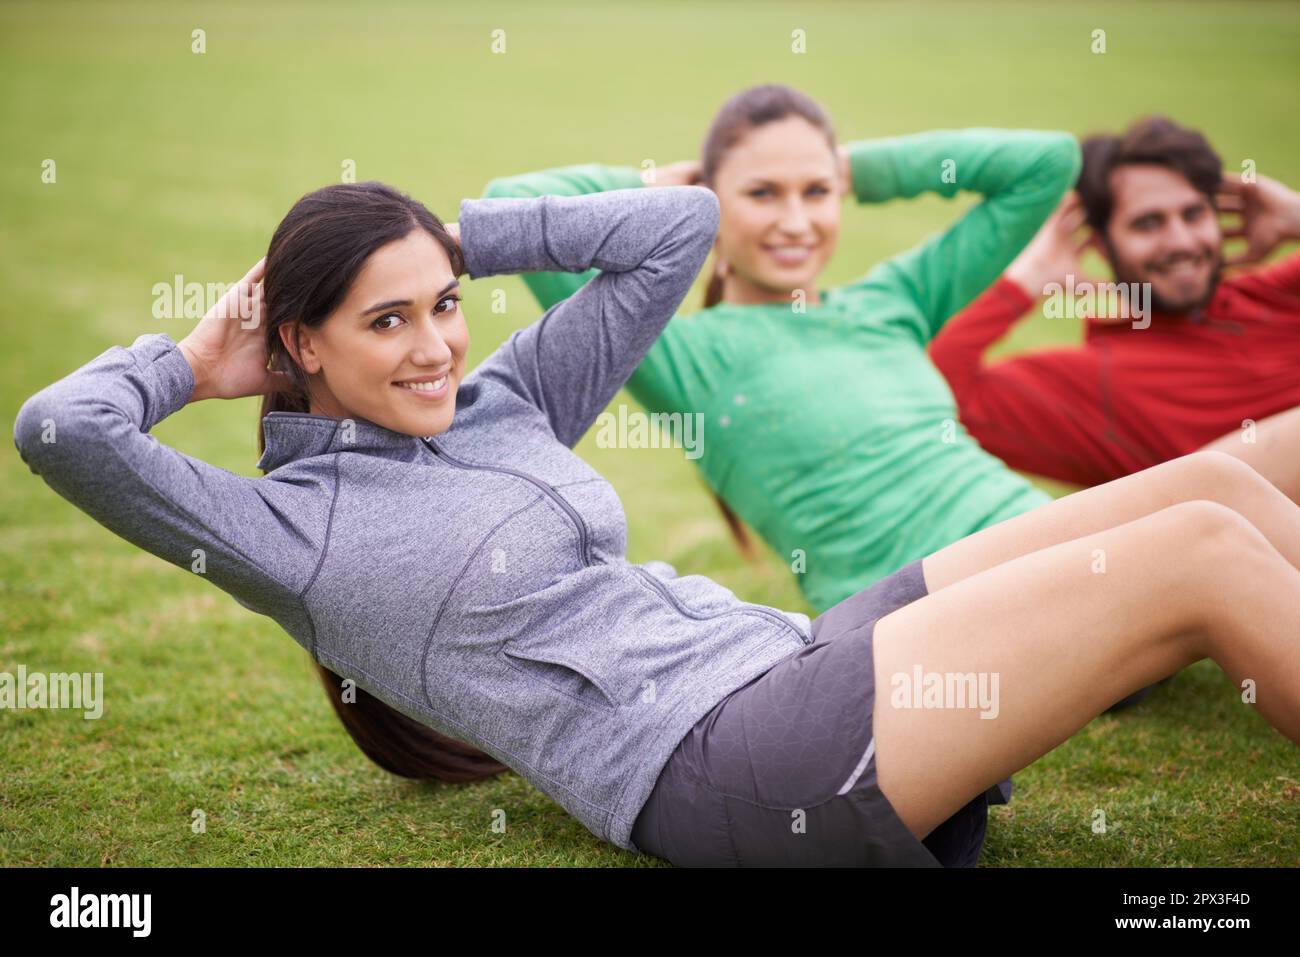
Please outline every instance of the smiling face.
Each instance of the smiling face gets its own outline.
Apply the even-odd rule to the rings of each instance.
[[[342,303],[318,327],[300,327],[298,360],[311,379],[311,413],[343,418],[362,418],[399,433],[429,437],[444,431],[452,425],[457,387],[463,377],[470,337],[461,307],[458,282],[444,248],[423,229],[415,229],[399,240],[384,245],[369,256]],[[279,330],[291,352],[289,325]]]
[[[843,191],[836,155],[825,133],[801,117],[792,116],[753,128],[731,147],[718,165],[712,186],[719,199],[721,214],[716,250],[727,271],[724,286],[724,300],[737,303],[790,302],[793,289],[804,289],[810,302],[817,302],[816,280],[834,251],[838,239]]]
[[[1119,282],[1150,282],[1153,306],[1165,312],[1186,312],[1205,304],[1212,297],[1222,264],[1222,235],[1216,214],[1208,198],[1194,188],[1186,178],[1172,169],[1152,164],[1124,164],[1109,173],[1113,204],[1106,230],[1109,259]]]

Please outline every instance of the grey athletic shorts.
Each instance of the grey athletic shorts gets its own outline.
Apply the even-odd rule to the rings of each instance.
[[[876,619],[927,594],[919,559],[831,608],[812,622],[813,641],[722,700],[689,731],[669,758],[630,835],[638,849],[681,866],[975,866],[983,846],[989,803],[1006,804],[1012,795],[1010,778],[974,798],[921,841],[911,834],[877,786],[872,721],[875,682],[871,642]]]

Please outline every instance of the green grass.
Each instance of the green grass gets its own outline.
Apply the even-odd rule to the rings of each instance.
[[[26,397],[112,346],[158,330],[180,339],[191,323],[151,318],[152,286],[179,273],[198,282],[234,280],[263,253],[272,228],[298,195],[339,178],[342,161],[411,192],[448,218],[492,176],[572,162],[663,163],[694,156],[709,116],[725,96],[754,81],[788,81],[822,100],[845,138],[974,125],[1064,128],[1080,134],[1119,126],[1141,111],[1160,110],[1208,131],[1230,169],[1251,158],[1265,174],[1300,183],[1300,133],[1294,125],[1300,10],[1280,4],[1096,5],[666,3],[654,5],[457,4],[436,12],[423,4],[62,5],[42,2],[0,6],[0,280],[0,406],[9,424]],[[467,787],[398,780],[366,762],[335,719],[302,651],[271,622],[96,525],[31,476],[9,442],[0,443],[0,671],[104,671],[107,710],[98,722],[56,710],[0,713],[0,865],[656,865],[602,843],[514,774]],[[1234,698],[1221,671],[1206,661],[1177,676],[1134,710],[1101,718],[1018,776],[1014,802],[992,810],[985,865],[1296,865],[1300,779],[1294,748]],[[739,560],[697,475],[679,451],[598,449],[590,436],[579,449],[615,486],[629,514],[631,560],[658,558],[717,579],[746,599],[808,611],[790,577],[772,555],[758,571]],[[923,200],[847,211],[841,248],[827,280],[841,282],[948,222],[968,201]],[[235,471],[254,476],[257,405],[248,400],[189,407],[155,430],[160,440]],[[508,278],[509,313],[490,313],[487,282],[467,293],[477,359],[538,313],[519,280]],[[1076,340],[1077,327],[1040,318],[1018,327],[1007,349]],[[1088,52],[1092,29],[1107,30],[1107,54]],[[788,52],[794,28],[807,30],[808,54]],[[490,32],[506,29],[507,54],[489,53]],[[207,30],[207,53],[190,53],[192,29]],[[57,184],[41,184],[41,162],[57,161]],[[1091,831],[1095,808],[1106,812],[1107,833]],[[507,814],[505,833],[491,830],[494,808]],[[196,808],[206,815],[206,832],[191,830]]]

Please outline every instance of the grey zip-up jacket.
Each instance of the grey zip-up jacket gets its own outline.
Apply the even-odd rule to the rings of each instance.
[[[146,334],[108,351],[26,400],[15,422],[15,443],[23,458],[55,491],[125,539],[187,570],[196,569],[243,606],[274,619],[319,662],[407,715],[496,757],[564,807],[596,835],[630,851],[633,824],[671,753],[690,728],[721,699],[812,640],[809,617],[740,601],[731,591],[700,575],[678,576],[665,562],[631,565],[625,558],[626,520],[614,489],[571,449],[624,383],[681,303],[711,246],[718,219],[717,199],[703,187],[676,187],[564,197],[464,200],[458,220],[470,277],[519,272],[603,270],[597,278],[510,338],[460,383],[452,427],[429,439],[398,433],[367,421],[282,412],[265,416],[261,479],[237,475],[161,444],[147,432],[190,400],[194,383],[191,366],[168,334]]]

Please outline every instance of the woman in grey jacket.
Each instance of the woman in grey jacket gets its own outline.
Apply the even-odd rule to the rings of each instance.
[[[446,227],[416,201],[376,183],[327,187],[301,198],[274,233],[266,256],[180,344],[160,332],[110,350],[27,400],[16,419],[15,442],[26,463],[63,496],[136,545],[208,578],[246,607],[275,619],[350,696],[331,699],[365,753],[396,773],[457,780],[510,766],[612,844],[682,863],[974,864],[982,844],[987,800],[1008,775],[1052,748],[1120,697],[1208,655],[1256,689],[1259,712],[1292,740],[1300,739],[1300,520],[1295,505],[1236,460],[1198,455],[1060,501],[974,535],[907,567],[810,621],[806,616],[744,602],[710,579],[625,560],[626,522],[614,490],[571,449],[629,376],[680,303],[709,250],[719,216],[714,194],[696,186],[575,196],[463,201],[458,228]],[[469,337],[457,295],[458,276],[594,268],[601,274],[465,374]],[[148,430],[188,402],[269,393],[259,480],[239,476],[157,443]]]

